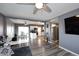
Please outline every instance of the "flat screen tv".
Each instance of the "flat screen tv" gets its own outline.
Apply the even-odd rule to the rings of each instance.
[[[64,19],[65,23],[65,33],[68,34],[74,34],[79,35],[79,17],[74,16],[72,17],[66,18]]]

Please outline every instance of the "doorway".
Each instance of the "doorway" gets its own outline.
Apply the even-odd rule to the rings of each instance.
[[[53,37],[52,35],[53,43],[53,47],[57,48],[58,46],[59,48],[59,24],[55,23],[53,24],[52,25],[52,33]]]

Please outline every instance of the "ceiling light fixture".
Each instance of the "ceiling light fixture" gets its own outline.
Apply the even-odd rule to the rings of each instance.
[[[43,8],[43,3],[37,3],[35,4],[36,8],[40,9]]]

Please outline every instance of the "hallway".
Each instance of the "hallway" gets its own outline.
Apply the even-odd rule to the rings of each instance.
[[[32,55],[35,56],[74,56],[74,55],[60,48],[56,48],[52,47],[52,45],[51,44],[47,44],[44,42],[44,38],[42,37],[38,37],[38,39],[36,39],[32,42],[31,47]]]

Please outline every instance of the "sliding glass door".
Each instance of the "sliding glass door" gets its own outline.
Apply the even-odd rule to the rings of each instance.
[[[18,32],[19,42],[21,43],[25,43],[29,42],[29,27],[21,26],[18,27]]]

